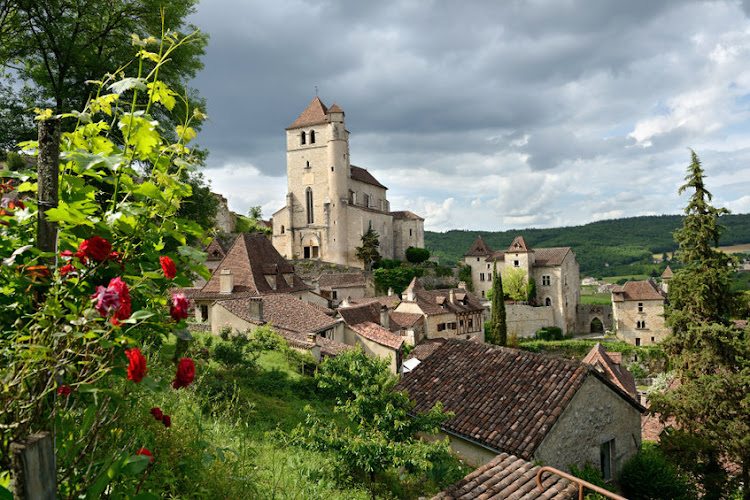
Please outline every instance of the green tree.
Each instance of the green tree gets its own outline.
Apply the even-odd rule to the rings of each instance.
[[[383,268],[374,269],[373,274],[374,280],[377,290],[385,293],[390,287],[396,295],[400,295],[408,286],[415,277],[420,277],[424,276],[424,269],[417,267],[396,267],[391,269]]]
[[[506,266],[502,273],[502,279],[504,282],[506,293],[513,301],[524,301],[527,297],[527,292],[526,271],[520,268]]]
[[[308,405],[306,425],[300,425],[285,437],[289,442],[310,449],[329,452],[337,456],[342,464],[353,472],[364,473],[368,478],[373,500],[377,475],[391,468],[402,468],[409,472],[427,472],[431,467],[433,461],[443,458],[449,453],[447,440],[429,443],[417,437],[418,433],[435,434],[442,422],[454,415],[444,412],[439,402],[427,413],[414,413],[415,402],[410,401],[406,393],[392,390],[397,380],[388,372],[387,361],[366,354],[358,347],[325,361],[316,375],[319,387],[337,396],[334,411],[346,419],[346,425],[319,417]]]
[[[408,262],[416,264],[424,262],[428,260],[430,256],[430,251],[423,248],[409,247],[406,251],[405,255]]]
[[[530,278],[527,285],[527,297],[526,299],[528,303],[532,305],[536,305],[537,294],[536,283],[534,279]]]
[[[378,250],[379,246],[379,234],[370,226],[365,234],[362,235],[361,239],[362,245],[355,248],[357,259],[361,260],[366,270],[370,270],[372,263],[378,262],[381,258]]]
[[[711,206],[711,195],[704,185],[704,173],[697,155],[692,151],[686,182],[678,191],[694,190],[686,208],[683,228],[675,233],[675,240],[680,244],[679,257],[685,267],[676,271],[669,287],[669,304],[665,309],[666,322],[672,332],[663,345],[672,367],[677,371],[680,382],[679,388],[652,395],[653,408],[665,418],[672,417],[676,424],[663,441],[664,450],[677,461],[690,455],[692,459],[682,462],[702,483],[704,499],[721,498],[728,488],[726,474],[720,464],[726,458],[742,467],[741,479],[745,486],[744,499],[750,500],[750,417],[746,403],[750,400],[750,329],[733,329],[728,320],[735,301],[732,285],[733,261],[730,256],[716,250],[722,230],[717,219],[729,211]]]
[[[486,340],[491,343],[504,346],[507,345],[507,323],[503,287],[503,281],[501,275],[497,274],[496,263],[493,263],[493,284],[491,298],[491,315],[490,338]]]
[[[458,277],[459,281],[465,282],[468,290],[473,291],[472,269],[470,265],[466,264],[459,269]]]

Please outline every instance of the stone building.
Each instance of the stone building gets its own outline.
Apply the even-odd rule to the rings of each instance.
[[[507,250],[493,251],[479,235],[472,247],[464,256],[464,264],[471,267],[474,293],[484,299],[487,293],[492,287],[493,267],[496,263],[498,276],[507,267],[521,268],[526,274],[527,280],[533,278],[536,284],[536,308],[529,305],[509,305],[506,309],[509,334],[514,333],[520,337],[532,336],[538,329],[549,326],[557,326],[565,333],[575,331],[577,308],[580,297],[579,265],[575,255],[569,247],[532,248],[527,244],[522,236],[517,236]]]
[[[337,316],[343,320],[344,324],[343,336],[340,340],[345,344],[354,346],[359,345],[365,353],[387,360],[390,371],[395,374],[399,372],[403,359],[403,353],[404,337],[390,330],[390,313],[387,307],[374,301],[365,304],[337,308]]]
[[[287,259],[297,258],[314,259],[362,268],[362,262],[355,257],[355,247],[361,246],[361,237],[371,226],[379,235],[379,250],[381,257],[389,259],[405,259],[405,251],[410,246],[423,248],[424,244],[424,219],[408,211],[392,212],[386,194],[387,188],[378,181],[366,169],[350,164],[349,133],[345,127],[343,110],[336,104],[328,109],[317,96],[295,121],[286,129],[288,190],[285,207],[273,214],[273,245]]]
[[[652,280],[645,281],[628,281],[623,286],[612,289],[612,298],[614,322],[618,339],[636,345],[653,345],[662,341],[669,334],[664,322],[664,310],[665,296],[658,285]]]
[[[469,341],[446,340],[409,373],[405,374],[396,386],[395,390],[405,390],[416,405],[413,412],[425,412],[441,401],[446,412],[453,412],[455,416],[441,424],[439,439],[449,437],[451,449],[472,466],[480,466],[489,462],[501,453],[508,453],[528,461],[537,462],[567,471],[572,464],[582,468],[587,461],[600,467],[606,479],[614,477],[624,462],[637,453],[641,442],[641,415],[644,410],[632,397],[597,368],[572,360]]]

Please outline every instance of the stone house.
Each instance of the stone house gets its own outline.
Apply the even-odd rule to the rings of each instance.
[[[355,247],[361,245],[361,237],[371,226],[379,235],[379,253],[384,258],[405,259],[405,251],[409,246],[424,247],[424,219],[408,211],[392,212],[386,194],[387,188],[378,181],[366,169],[350,164],[349,133],[345,127],[344,112],[336,103],[328,109],[317,96],[295,121],[286,129],[287,171],[288,190],[285,207],[274,213],[272,218],[273,232],[272,239],[274,247],[288,259],[297,258],[314,259],[362,268],[362,262],[356,258]]]
[[[633,374],[622,365],[622,353],[618,352],[608,352],[602,344],[598,342],[582,360],[582,363],[592,366],[596,370],[607,378],[611,382],[616,385],[635,400],[640,403],[635,380]]]
[[[418,313],[396,312],[395,310],[400,302],[400,297],[389,290],[389,295],[383,296],[364,298],[354,298],[348,297],[342,301],[341,307],[355,307],[370,304],[376,304],[378,308],[387,310],[388,314],[387,323],[387,328],[393,333],[404,339],[404,342],[411,345],[416,344],[415,339],[424,338],[425,334],[423,314]],[[386,323],[381,322],[381,325],[386,325]]]
[[[567,471],[572,464],[582,468],[586,461],[600,466],[605,478],[614,477],[622,464],[637,452],[641,442],[641,415],[644,410],[633,398],[596,369],[580,362],[508,348],[460,340],[447,340],[413,370],[404,376],[393,389],[406,391],[415,404],[414,412],[426,412],[438,401],[455,416],[442,424],[440,438],[448,437],[452,449],[469,464],[479,466],[489,462],[502,452],[530,461],[536,461]]]
[[[424,323],[424,338],[459,338],[466,339],[475,338],[484,342],[484,323],[483,312],[485,308],[476,296],[464,288],[437,290],[428,291],[423,288],[418,279],[414,278],[402,295],[402,299],[396,307],[395,312],[422,316]],[[414,337],[414,343],[419,342],[423,337]]]
[[[665,296],[653,279],[644,281],[628,281],[622,286],[618,286],[612,290],[612,300],[614,320],[617,338],[634,345],[653,345],[662,341],[669,333],[664,323],[664,310]]]
[[[398,334],[390,331],[390,316],[387,308],[374,301],[364,304],[338,308],[336,312],[338,317],[343,320],[344,327],[340,341],[348,345],[360,345],[365,353],[388,360],[390,371],[395,374],[399,372],[403,359],[403,350],[404,338]]]
[[[352,273],[333,273],[321,274],[317,282],[319,293],[330,301],[333,307],[337,307],[343,299],[348,298],[356,299],[365,297],[366,293],[366,282],[363,274],[358,272]]]
[[[463,263],[470,266],[474,291],[480,298],[485,299],[487,292],[492,289],[493,268],[496,263],[498,276],[507,267],[519,268],[525,272],[528,280],[533,278],[536,284],[536,306],[515,303],[506,307],[509,334],[515,334],[520,337],[531,337],[538,329],[550,326],[556,326],[562,329],[563,333],[573,332],[576,325],[577,307],[580,301],[580,288],[579,265],[575,255],[569,247],[532,248],[527,244],[522,236],[517,236],[507,250],[493,251],[479,235],[472,247],[464,256]]]

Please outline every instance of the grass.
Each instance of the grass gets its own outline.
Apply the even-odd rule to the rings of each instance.
[[[611,305],[611,293],[606,293],[584,294],[582,291],[580,298],[581,304],[596,305]]]
[[[635,274],[633,275],[603,277],[601,281],[612,283],[616,283],[624,279],[629,281],[633,281],[646,280],[651,276],[644,274]]]

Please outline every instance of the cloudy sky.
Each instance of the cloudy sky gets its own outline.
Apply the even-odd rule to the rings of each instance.
[[[739,213],[750,213],[750,0],[709,2],[636,0],[461,1],[369,1],[204,0],[191,20],[211,36],[204,69],[192,83],[208,101],[209,118],[197,140],[210,151],[206,174],[215,190],[227,196],[231,210],[245,214],[250,206],[261,205],[266,218],[283,206],[286,192],[285,131],[317,94],[328,107],[336,102],[345,110],[352,163],[366,168],[387,187],[392,210],[408,209],[425,217],[426,230],[456,229],[498,230],[577,225],[601,219],[680,212],[686,200],[677,196],[693,148],[702,159],[715,204]]]

